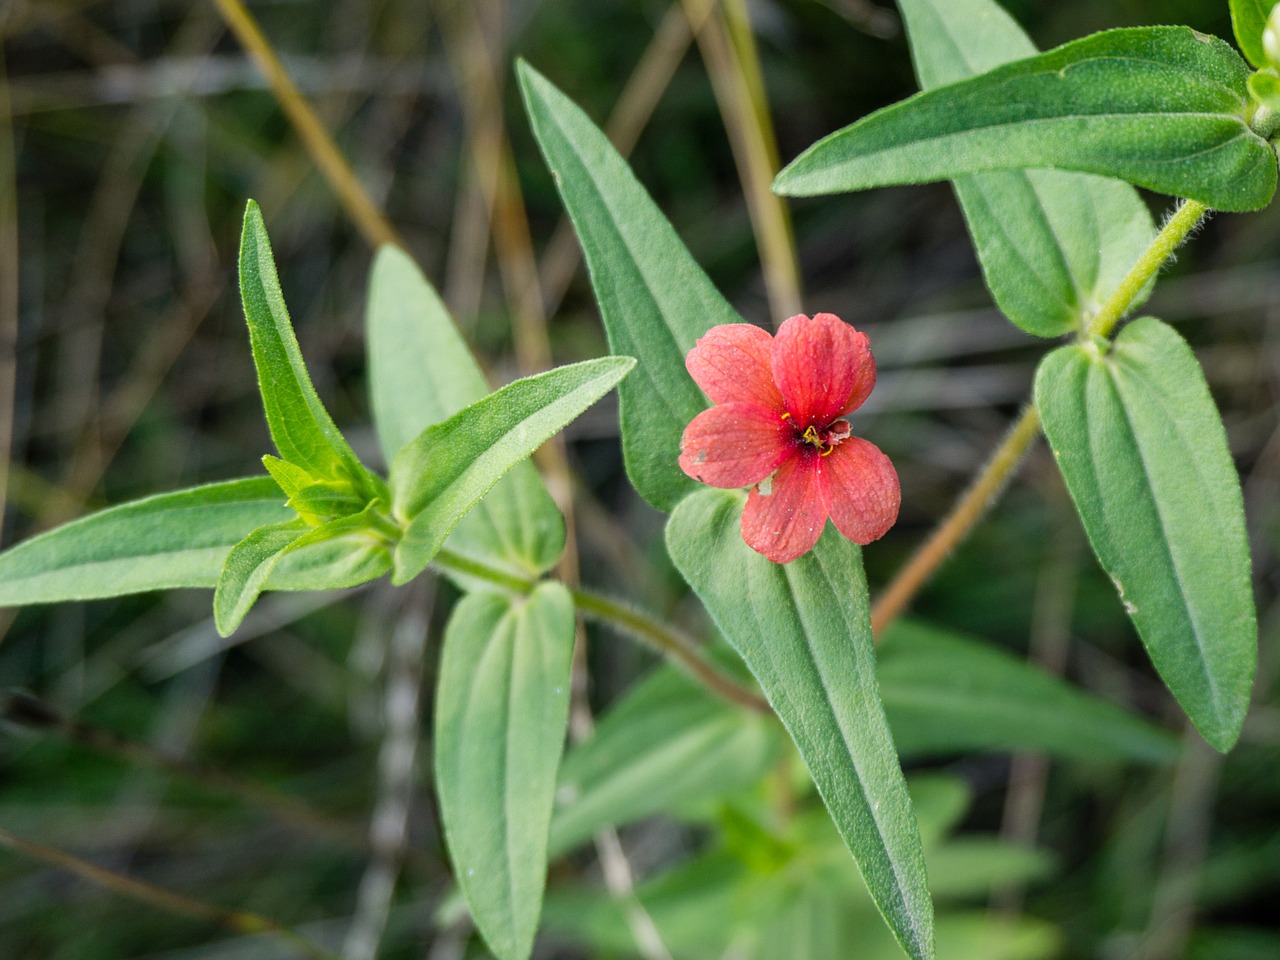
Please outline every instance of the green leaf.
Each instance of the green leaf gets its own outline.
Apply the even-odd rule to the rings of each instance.
[[[1142,27],[1108,31],[1077,40],[1040,55],[1001,66],[973,78],[924,92],[881,110],[813,145],[779,174],[774,186],[783,195],[814,195],[905,183],[919,183],[996,170],[1048,167],[1115,177],[1161,192],[1190,198],[1222,210],[1255,210],[1268,204],[1276,187],[1276,157],[1270,145],[1250,129],[1246,119],[1254,112],[1246,88],[1249,69],[1230,46],[1185,27]]]
[[[359,513],[336,518],[314,529],[280,555],[264,589],[289,591],[342,589],[365,583],[386,574],[392,567],[390,542],[386,519],[375,517],[381,504],[374,503]]]
[[[1256,659],[1257,632],[1242,497],[1222,424],[1198,364],[1189,347],[1173,329],[1149,316],[1127,326],[1105,354],[1093,344],[1064,346],[1045,357],[1037,373],[1035,391],[1046,434],[1099,561],[1112,578],[1160,676],[1206,740],[1222,752],[1236,741],[1248,706]]]
[[[747,712],[706,694],[705,689],[674,668],[663,667],[652,674],[601,717],[591,737],[569,750],[562,765],[551,835],[552,855],[566,851],[606,827],[622,825],[657,813],[670,812],[744,789],[763,777],[777,758],[780,732],[768,717]]]
[[[215,624],[220,635],[229,636],[239,625],[263,590],[325,590],[354,586],[384,575],[392,565],[387,533],[374,515],[380,504],[375,502],[358,513],[339,517],[314,528],[301,518],[256,529],[230,551],[217,584],[214,600]]]
[[[216,586],[214,601],[214,615],[217,632],[224,637],[228,636],[239,626],[262,591],[276,561],[287,548],[306,534],[308,527],[302,519],[296,517],[292,520],[262,527],[252,532],[232,548],[227,557],[222,574]]]
[[[262,463],[272,478],[288,497],[292,497],[316,483],[315,479],[308,471],[290,462],[271,455],[265,455],[262,459]]]
[[[734,942],[742,928],[744,911],[759,899],[760,877],[749,873],[742,863],[720,850],[697,855],[664,872],[648,878],[637,886],[636,895],[655,924],[665,947],[680,960],[719,960],[741,954],[741,944]],[[561,887],[548,892],[543,919],[548,929],[593,947],[590,957],[638,956],[635,939],[628,922],[625,904],[606,892],[595,889]],[[732,943],[736,951],[728,951]]]
[[[859,867],[876,904],[906,952],[916,958],[933,956],[932,914],[919,833],[877,691],[867,595],[859,548],[828,527],[813,552],[787,565],[775,565],[745,546],[739,530],[741,494],[704,489],[681,501],[667,524],[667,544],[673,562],[703,601],[722,633],[742,656],[796,744],[833,819]]]
[[[1264,49],[1262,41],[1263,32],[1268,18],[1276,0],[1230,0],[1230,10],[1233,29],[1238,45],[1251,64],[1260,69],[1271,66]]]
[[[229,549],[254,529],[293,517],[276,485],[268,476],[217,483],[146,498],[91,514],[16,545],[0,555],[0,606],[112,597],[158,589],[215,586]]]
[[[423,432],[399,452],[390,471],[394,514],[406,528],[394,554],[393,583],[404,584],[423,570],[464,515],[512,468],[616,385],[636,364],[630,357],[606,357],[562,367],[512,383]]]
[[[1280,77],[1271,72],[1260,72],[1249,76],[1248,87],[1251,97],[1260,105],[1274,112],[1280,112]]]
[[[800,848],[783,869],[762,873],[720,848],[699,855],[668,871],[643,880],[635,894],[656,925],[665,947],[680,960],[717,960],[738,955],[765,960],[824,960],[829,957],[862,960],[901,960],[902,950],[876,916],[847,861],[835,862],[821,834]],[[984,911],[941,909],[936,920],[938,955],[953,960],[1046,960],[1061,953],[1060,937],[1050,925],[1037,921],[996,921]],[[639,956],[623,905],[603,891],[562,888],[548,893],[544,917],[545,926],[594,948],[591,956]],[[975,843],[971,848],[982,860],[978,867],[986,876],[1035,877],[1043,872],[1045,859],[1034,851],[1003,850],[1004,857],[994,857]],[[948,875],[965,866],[944,855],[941,866]]]
[[[327,413],[315,391],[305,365],[286,308],[261,212],[257,204],[251,200],[246,207],[239,259],[240,287],[264,408],[272,439],[282,458],[319,479],[369,482],[369,476]]]
[[[1054,858],[1044,850],[978,836],[967,836],[949,840],[930,850],[927,855],[930,885],[938,901],[983,897],[995,890],[1013,884],[1029,884],[1052,875],[1055,865]]]
[[[437,294],[410,257],[395,246],[383,246],[375,258],[371,276],[366,317],[371,401],[375,424],[386,463],[391,464],[401,449],[428,427],[489,395],[490,387]],[[449,536],[448,547],[455,552],[526,575],[535,575],[551,567],[563,551],[565,532],[563,519],[531,462],[517,463]]]
[[[360,511],[365,505],[358,496],[345,490],[335,490],[332,486],[322,483],[316,483],[305,487],[289,498],[287,505],[301,514],[307,514],[313,516],[331,516],[344,515]]]
[[[524,600],[488,591],[473,591],[456,606],[446,631],[438,681],[435,726],[435,775],[444,830],[457,879],[484,940],[501,960],[524,960],[529,956],[540,916],[547,860],[547,842],[556,778],[568,714],[574,622],[572,599],[560,583],[543,582]]]
[[[998,306],[1020,329],[1037,336],[1056,336],[1079,327],[1083,317],[1094,313],[1149,244],[1155,232],[1149,211],[1135,190],[1122,182],[1075,173],[1046,170],[1020,170],[958,176],[953,182],[988,285]],[[1018,25],[994,0],[899,0],[922,89],[929,89],[966,79],[1009,62],[1036,55],[1037,49]]]
[[[880,691],[899,755],[912,757],[978,750],[1038,750],[1062,757],[1133,760],[1151,763],[1171,763],[1178,753],[1178,738],[1119,708],[1080,692],[1062,680],[986,643],[914,622],[898,621],[886,634],[877,652]]]
[[[582,246],[612,352],[638,358],[637,372],[620,388],[620,419],[626,468],[634,488],[655,507],[666,512],[697,485],[678,468],[679,442],[686,424],[708,405],[705,397],[684,368],[684,358],[700,336],[713,326],[743,321],[711,283],[609,140],[573,102],[524,62],[517,67],[527,111],[535,134]]]

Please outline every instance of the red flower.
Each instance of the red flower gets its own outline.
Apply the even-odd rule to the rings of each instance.
[[[786,563],[808,552],[819,539],[828,515],[843,536],[864,545],[881,537],[895,523],[900,503],[899,479],[890,461],[874,444],[853,436],[846,415],[861,406],[875,385],[876,369],[866,336],[832,314],[798,315],[784,321],[775,337],[753,324],[720,325],[698,340],[685,361],[691,376],[716,405],[695,417],[683,432],[679,465],[692,478],[719,488],[752,486],[742,518],[742,534],[748,545],[775,563]]]

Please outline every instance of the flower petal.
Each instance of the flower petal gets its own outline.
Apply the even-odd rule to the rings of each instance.
[[[781,395],[774,380],[770,361],[773,339],[770,333],[752,324],[742,323],[716,326],[699,339],[686,358],[687,370],[701,389],[714,403],[747,402],[759,404],[781,412],[783,408]]]
[[[773,477],[751,490],[742,517],[741,526],[744,539],[749,546],[775,563],[787,563],[809,551],[818,541],[826,521],[826,511],[819,492],[819,472],[816,465],[818,454],[802,450],[782,463]]]
[[[901,497],[898,475],[889,458],[875,445],[861,438],[852,437],[838,444],[819,464],[819,484],[824,507],[841,533],[851,541],[864,545],[882,537],[897,519]]]
[[[836,418],[860,406],[875,386],[876,369],[866,336],[832,314],[820,313],[811,318],[803,315],[792,316],[782,324],[774,340],[771,361],[773,375],[788,410],[802,430],[809,425],[824,427]]]
[[[728,488],[742,487],[756,483],[768,476],[795,447],[794,428],[775,411],[756,404],[744,403],[725,403],[701,412],[686,427],[681,442],[680,467],[690,477],[715,487]]]

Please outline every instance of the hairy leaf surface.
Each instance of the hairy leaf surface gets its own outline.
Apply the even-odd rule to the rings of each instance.
[[[1249,553],[1239,481],[1227,444],[1225,432],[1199,365],[1187,344],[1170,326],[1147,316],[1124,328],[1106,353],[1091,345],[1062,347],[1045,357],[1037,373],[1035,392],[1045,432],[1100,563],[1110,575],[1161,677],[1207,742],[1223,752],[1235,743],[1248,707],[1256,659],[1257,633]]]
[[[441,299],[409,256],[394,246],[385,246],[377,253],[372,270],[366,315],[371,404],[385,463],[392,464],[397,454],[426,428],[453,415],[467,405],[480,401],[491,392],[488,382],[462,338]],[[518,462],[461,522],[449,537],[448,546],[457,553],[525,575],[541,573],[555,563],[564,548],[564,521],[532,463]]]
[[[558,766],[567,724],[575,624],[571,597],[560,583],[544,582],[525,600],[485,590],[471,593],[456,606],[446,632],[437,688],[435,770],[443,825],[456,877],[483,937],[500,960],[524,960],[529,957],[540,916],[547,860],[547,841]]]
[[[240,288],[262,400],[272,438],[282,458],[318,478],[370,483],[370,478],[325,409],[312,384],[287,311],[261,212],[257,204],[251,200],[246,207],[239,259]]]
[[[879,909],[907,953],[916,959],[933,956],[933,911],[927,887],[920,835],[877,690],[867,595],[860,550],[829,525],[813,551],[788,565],[773,564],[745,545],[739,528],[743,497],[738,493],[706,489],[689,496],[675,509],[667,525],[667,543],[673,562],[703,601],[724,636],[742,656],[793,739],[832,818],[848,846]]]
[[[0,605],[59,602],[118,596],[158,589],[215,586],[230,549],[257,527],[290,520],[294,515],[277,485],[268,476],[221,482],[155,496],[112,507],[68,523],[19,544],[0,554]]]
[[[677,465],[681,435],[688,422],[708,405],[705,397],[684,368],[684,358],[700,336],[714,325],[743,322],[694,260],[659,209],[606,137],[572,101],[526,64],[519,64],[520,81],[532,127],[582,246],[612,352],[637,357],[637,370],[620,389],[620,417],[626,470],[636,490],[656,508],[669,512],[682,496],[698,486]]]
[[[1101,305],[1156,233],[1148,209],[1131,185],[1085,174],[1046,170],[1016,170],[958,176],[953,181],[986,281],[998,306],[1013,323],[1034,336],[1056,336],[1076,328]],[[898,0],[905,22],[921,87],[926,90],[966,79],[1009,62],[1037,55],[1037,49],[1015,21],[993,0]]]
[[[1040,55],[1000,66],[981,75],[926,91],[879,111],[813,145],[779,174],[774,189],[787,195],[815,195],[906,183],[921,183],[988,171],[1048,167],[1114,177],[1161,192],[1194,199],[1220,210],[1260,209],[1270,201],[1276,186],[1276,157],[1270,145],[1247,126],[1253,108],[1247,94],[1248,67],[1228,44],[1185,27],[1143,27],[1106,31],[1064,45]]]
[[[397,518],[407,526],[395,552],[393,582],[403,584],[423,570],[461,519],[513,465],[519,463],[621,381],[636,364],[630,357],[606,357],[562,367],[514,382],[425,431],[401,449],[391,468],[392,507]]]

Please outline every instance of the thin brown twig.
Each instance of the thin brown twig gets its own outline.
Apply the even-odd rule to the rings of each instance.
[[[499,272],[510,312],[517,363],[524,374],[537,372],[551,365],[550,348],[531,235],[501,110],[502,76],[501,57],[493,48],[501,46],[502,37],[489,35],[501,29],[500,9],[470,2],[450,4],[439,18],[458,80],[457,86],[464,108],[470,157],[486,207]],[[492,25],[487,27],[483,12]]]
[[[983,515],[1008,482],[1039,432],[1039,416],[1034,404],[1028,404],[987,464],[950,512],[884,589],[873,605],[871,615],[873,635],[878,638],[909,604],[919,590]]]
[[[234,797],[252,806],[265,810],[281,823],[331,838],[350,848],[364,849],[368,843],[359,826],[325,816],[295,798],[213,767],[166,755],[148,746],[66,715],[36,697],[17,691],[10,691],[0,696],[0,719],[33,730],[55,734],[93,751],[118,758],[128,763],[147,767],[180,776],[207,789]]]
[[[16,168],[12,116],[9,103],[7,71],[2,48],[0,48],[0,542],[3,542],[4,505],[8,503],[9,469],[13,440],[15,391],[16,387],[19,295],[19,245]]]
[[[696,36],[708,71],[737,166],[761,260],[766,290],[774,323],[801,312],[800,272],[789,216],[783,200],[771,191],[771,183],[779,168],[778,154],[764,89],[763,79],[751,26],[742,0],[726,0],[701,26]]]
[[[315,162],[366,241],[374,247],[389,243],[405,246],[398,233],[362,186],[345,158],[307,100],[300,92],[259,25],[240,0],[212,0],[228,26],[265,75],[276,99]]]
[[[642,57],[626,82],[614,108],[604,127],[604,132],[622,157],[627,157],[634,148],[693,40],[693,33],[701,27],[715,5],[716,0],[677,0],[668,9]],[[561,303],[581,259],[581,252],[571,223],[567,217],[561,218],[543,252],[539,269],[540,284],[547,314],[553,314]]]
[[[0,827],[0,844],[26,857],[74,874],[102,888],[175,915],[210,923],[229,932],[240,935],[274,934],[286,940],[315,960],[341,960],[337,955],[321,947],[292,928],[268,917],[246,911],[231,911],[109,870],[55,848],[21,838]]]

